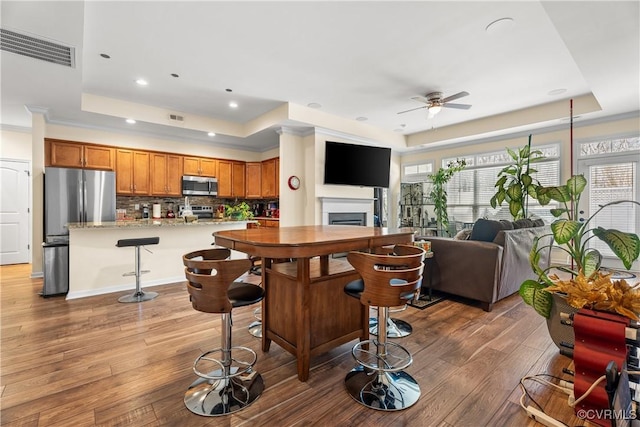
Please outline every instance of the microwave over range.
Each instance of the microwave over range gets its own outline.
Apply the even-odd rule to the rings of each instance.
[[[182,195],[194,195],[217,196],[218,190],[218,182],[217,178],[196,176],[182,176]]]

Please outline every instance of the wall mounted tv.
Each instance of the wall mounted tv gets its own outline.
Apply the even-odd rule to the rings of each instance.
[[[389,188],[391,149],[371,146],[326,141],[325,152],[324,184],[334,184]]]

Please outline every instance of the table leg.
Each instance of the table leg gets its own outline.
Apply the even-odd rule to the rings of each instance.
[[[297,330],[297,336],[296,351],[298,376],[299,380],[304,382],[309,378],[310,362],[311,329],[310,320],[310,258],[297,258],[297,281],[298,283],[297,296],[296,318],[299,323]]]
[[[262,352],[268,352],[270,348],[271,340],[267,336],[267,332],[269,329],[269,324],[268,322],[270,309],[269,305],[268,290],[267,269],[270,269],[272,265],[272,259],[268,258],[262,258],[261,264],[262,266],[261,277],[262,281],[262,285],[265,291],[265,297],[262,302],[262,326],[263,330],[262,337]]]

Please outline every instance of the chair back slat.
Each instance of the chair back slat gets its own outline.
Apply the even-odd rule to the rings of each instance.
[[[230,313],[232,309],[232,304],[228,297],[228,290],[232,283],[251,268],[251,261],[247,259],[227,259],[230,254],[230,250],[218,248],[192,252],[183,256],[183,260],[185,267],[185,275],[188,281],[187,288],[193,308],[199,311],[210,313]]]
[[[347,255],[347,259],[360,275],[364,283],[364,290],[361,295],[361,300],[363,304],[387,307],[403,305],[413,298],[420,288],[422,279],[424,257],[425,253],[424,249],[410,245],[395,245],[392,255],[384,255],[359,252],[351,252]]]

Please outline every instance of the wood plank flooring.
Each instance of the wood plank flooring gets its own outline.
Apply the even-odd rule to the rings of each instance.
[[[183,405],[183,394],[195,377],[191,369],[192,362],[201,352],[220,345],[220,316],[201,313],[191,309],[184,283],[147,288],[161,294],[154,300],[138,304],[117,303],[118,293],[67,301],[62,297],[41,298],[38,294],[42,287],[42,279],[29,279],[30,265],[0,266],[1,326],[1,426],[8,426],[326,426],[537,426],[517,404],[521,394],[518,384],[521,377],[528,374],[547,373],[568,378],[561,369],[570,365],[570,360],[560,355],[548,336],[544,321],[516,295],[495,304],[492,313],[483,312],[477,304],[445,301],[421,311],[412,307],[393,315],[412,324],[414,333],[401,341],[413,354],[414,362],[407,370],[420,384],[422,395],[417,404],[405,411],[383,412],[367,409],[354,401],[344,392],[343,379],[354,364],[349,351],[355,341],[313,359],[309,382],[298,382],[294,357],[273,343],[269,353],[261,353],[259,340],[248,334],[246,326],[253,320],[254,306],[234,310],[233,340],[235,345],[249,346],[258,353],[257,369],[263,376],[266,387],[262,396],[251,406],[235,415],[211,418],[194,415]],[[566,396],[543,386],[530,386],[533,395],[549,414],[569,425],[584,425],[566,404]]]

